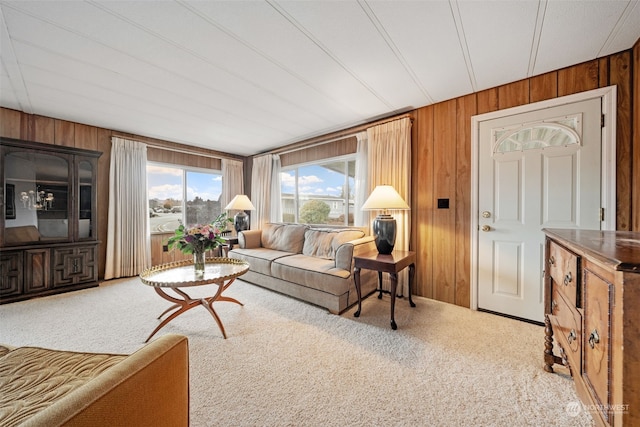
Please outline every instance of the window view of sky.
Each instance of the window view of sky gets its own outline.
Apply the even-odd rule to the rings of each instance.
[[[339,197],[342,193],[342,189],[344,184],[344,175],[318,165],[312,165],[305,167],[299,167],[299,194],[304,195],[327,195]],[[295,175],[293,171],[281,172],[281,191],[286,194],[293,194],[295,189]]]
[[[167,199],[182,200],[182,170],[158,165],[148,165],[147,168],[149,199],[165,200]],[[195,197],[199,197],[205,200],[218,200],[222,190],[222,176],[212,174],[187,171],[187,199],[192,201]]]

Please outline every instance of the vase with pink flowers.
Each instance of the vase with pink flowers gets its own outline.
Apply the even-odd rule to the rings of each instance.
[[[194,258],[194,268],[197,275],[203,275],[205,270],[205,252],[217,248],[224,243],[221,237],[223,232],[227,231],[227,226],[232,220],[226,213],[222,213],[213,221],[209,224],[198,224],[186,226],[181,222],[179,227],[175,231],[174,235],[168,239],[168,247],[172,249],[176,248],[186,254],[193,254]]]

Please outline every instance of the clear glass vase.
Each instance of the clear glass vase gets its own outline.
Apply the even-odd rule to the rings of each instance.
[[[197,276],[203,276],[205,271],[205,252],[196,251],[193,253],[194,257],[194,266],[195,272]]]

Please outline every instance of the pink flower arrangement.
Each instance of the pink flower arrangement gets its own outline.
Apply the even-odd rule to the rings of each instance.
[[[223,243],[221,238],[222,232],[226,230],[226,223],[233,221],[227,217],[227,213],[221,213],[211,224],[197,225],[186,227],[181,223],[173,236],[167,240],[169,249],[177,248],[184,253],[202,253],[208,250],[214,249]]]

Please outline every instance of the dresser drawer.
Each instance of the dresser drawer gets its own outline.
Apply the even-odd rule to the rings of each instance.
[[[585,269],[584,276],[584,288],[585,300],[584,319],[585,337],[583,359],[584,363],[583,372],[583,377],[591,390],[596,399],[599,408],[603,408],[602,415],[609,422],[611,414],[606,411],[611,402],[610,353],[611,349],[610,334],[610,320],[612,304],[613,285],[589,270]]]
[[[553,284],[552,294],[550,319],[553,326],[554,336],[565,352],[562,356],[567,358],[573,375],[578,375],[581,371],[582,327],[582,316],[573,305],[568,304],[563,295],[558,288],[563,285]]]
[[[578,256],[561,246],[552,241],[549,244],[548,262],[549,274],[553,280],[558,286],[559,290],[566,296],[569,304],[573,306],[581,306],[577,298],[578,294],[578,288],[580,269]]]

